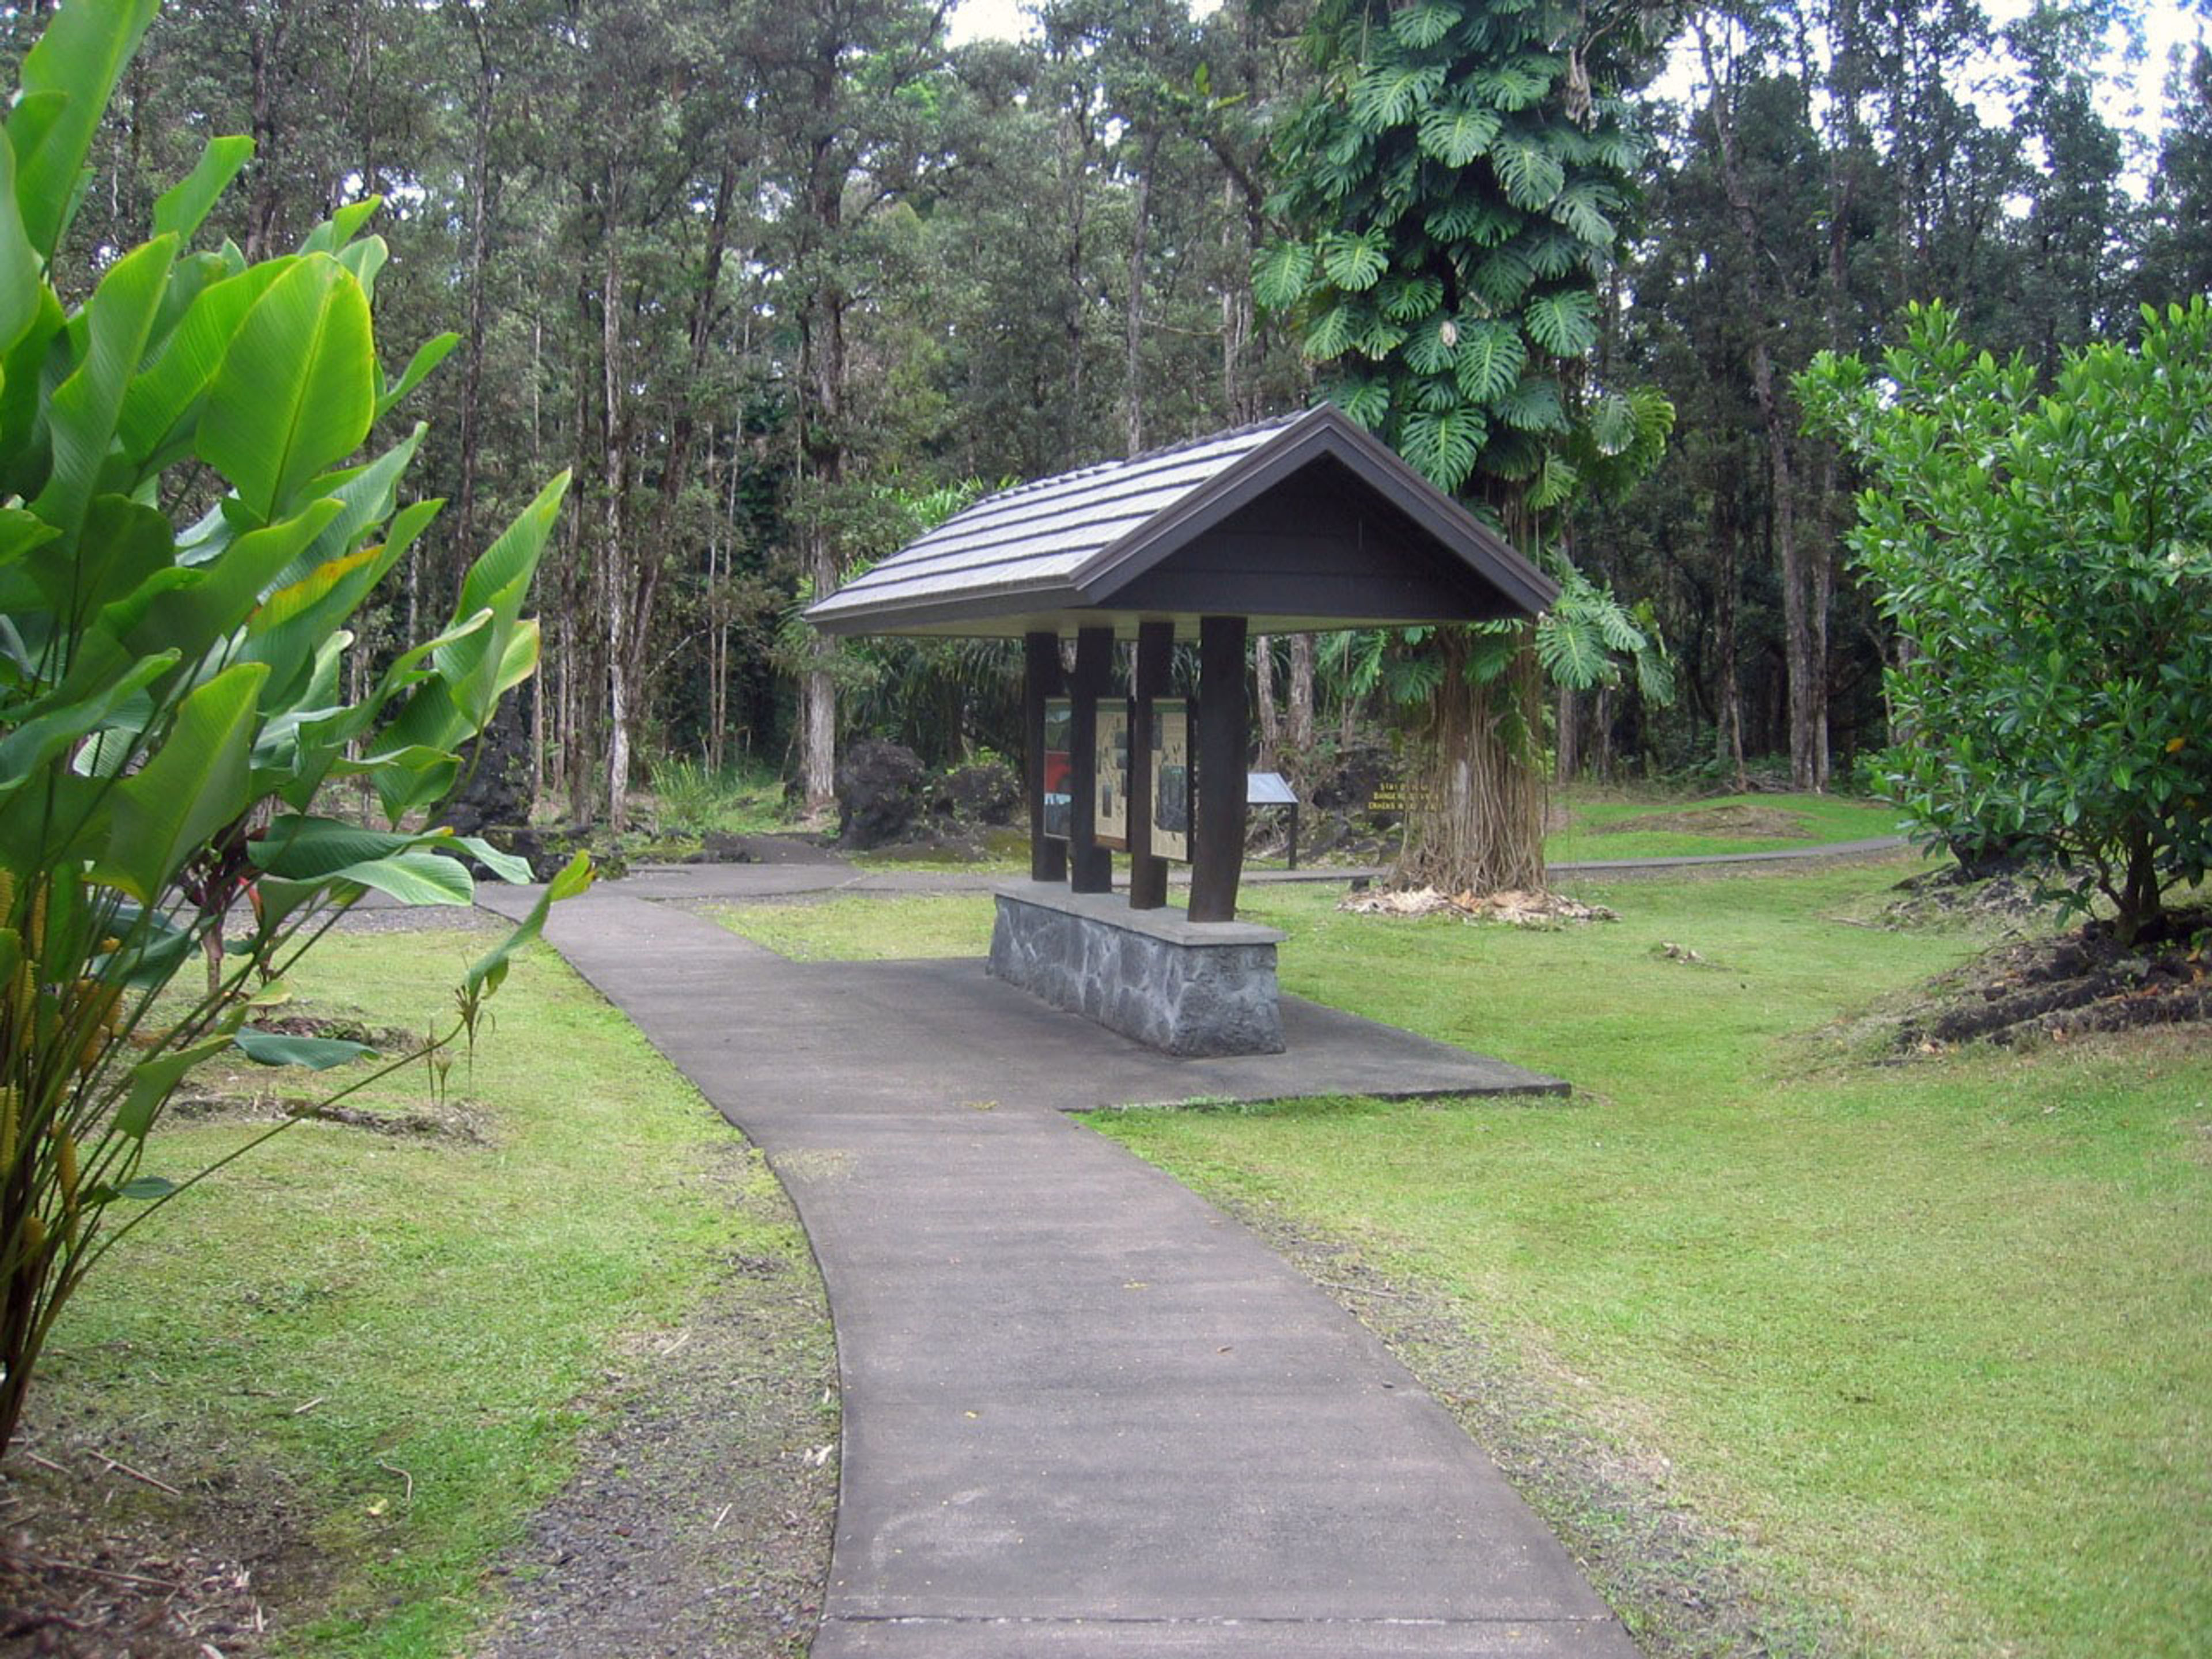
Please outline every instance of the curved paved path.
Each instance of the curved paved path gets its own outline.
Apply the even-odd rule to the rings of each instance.
[[[1117,1086],[1097,1029],[984,981],[945,1001],[915,964],[795,965],[684,910],[603,889],[556,908],[548,938],[766,1152],[798,1204],[829,1287],[844,1384],[842,1504],[816,1659],[1250,1656],[1291,1659],[1567,1655],[1632,1659],[1636,1650],[1559,1546],[1446,1413],[1362,1327],[1246,1231],[1161,1173],[1051,1108]]]

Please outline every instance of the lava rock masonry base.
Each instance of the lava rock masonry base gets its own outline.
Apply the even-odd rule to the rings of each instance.
[[[1078,1013],[1160,1052],[1186,1059],[1282,1053],[1285,1047],[1276,969],[1277,946],[1285,936],[1273,929],[1245,923],[1192,923],[1178,909],[1132,910],[1120,896],[1073,893],[1055,884],[1029,882],[998,887],[989,972],[1055,1007]]]

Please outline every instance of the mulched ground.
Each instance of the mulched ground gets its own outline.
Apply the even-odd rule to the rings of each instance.
[[[1996,946],[1931,986],[1929,999],[1899,1022],[1894,1045],[1903,1051],[1925,1051],[1979,1040],[2003,1045],[2212,1019],[2212,948],[2199,941],[2212,937],[2212,911],[2179,914],[2160,939],[2121,946],[2100,921],[2056,936],[2028,939]]]

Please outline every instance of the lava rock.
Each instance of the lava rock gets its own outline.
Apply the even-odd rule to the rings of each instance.
[[[840,808],[839,845],[856,850],[872,849],[908,838],[925,805],[925,769],[913,750],[884,739],[866,738],[852,744],[841,758],[835,779]]]

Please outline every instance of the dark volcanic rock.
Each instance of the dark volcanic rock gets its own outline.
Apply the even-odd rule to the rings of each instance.
[[[957,767],[937,780],[931,791],[933,808],[968,822],[997,828],[1012,824],[1021,805],[1022,783],[1013,769],[1001,763],[988,762]]]
[[[854,744],[841,757],[835,781],[840,805],[839,845],[865,851],[907,838],[923,808],[925,770],[917,755],[902,744],[869,738]]]
[[[482,834],[491,825],[526,825],[532,805],[528,733],[517,701],[510,697],[502,703],[482,737],[464,754],[459,785],[438,813],[438,820],[464,836]]]

